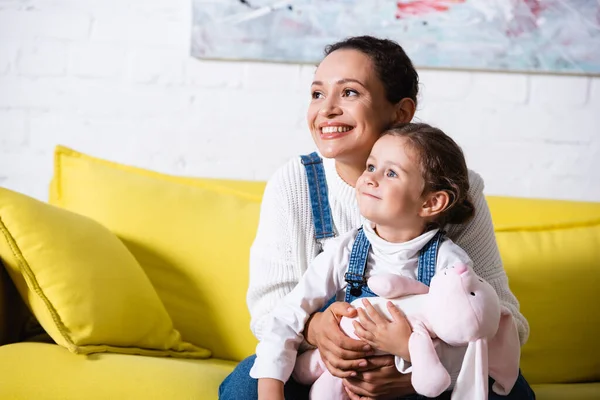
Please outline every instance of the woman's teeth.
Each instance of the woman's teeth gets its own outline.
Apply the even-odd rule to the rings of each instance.
[[[322,133],[326,134],[329,133],[346,132],[352,129],[352,127],[344,126],[330,126],[326,127],[323,127],[322,129]]]

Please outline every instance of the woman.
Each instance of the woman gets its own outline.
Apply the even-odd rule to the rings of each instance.
[[[365,168],[366,161],[373,145],[385,129],[396,123],[411,121],[417,105],[418,75],[407,55],[396,42],[365,36],[347,39],[327,47],[325,57],[318,67],[311,88],[312,99],[307,115],[308,125],[323,162],[313,157],[294,158],[275,173],[266,186],[257,235],[251,250],[250,265],[250,282],[247,299],[251,315],[251,327],[257,339],[262,337],[265,318],[283,296],[291,291],[314,258],[331,237],[344,233],[362,224],[353,187]],[[313,315],[306,325],[304,347],[318,346],[324,362],[333,375],[344,378],[344,384],[355,398],[396,398],[413,394],[409,375],[400,375],[391,356],[369,357],[371,349],[363,343],[346,337],[339,329],[338,321],[343,316],[354,317],[356,312],[346,303],[336,302],[323,311]],[[510,309],[517,323],[522,344],[526,341],[529,330],[527,322],[520,313],[518,301],[510,291],[495,240],[490,214],[483,193],[483,181],[477,174],[470,172],[470,195],[475,207],[475,217],[462,227],[447,226],[448,236],[466,251],[473,261],[476,272],[496,289],[503,304]],[[241,362],[220,387],[220,399],[257,399],[257,382],[248,376],[254,361],[253,356]],[[286,385],[286,399],[305,399],[309,389],[290,380]],[[530,388],[521,377],[514,390],[518,398],[529,398]]]

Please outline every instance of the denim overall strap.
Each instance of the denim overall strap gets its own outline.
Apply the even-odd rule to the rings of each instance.
[[[315,231],[315,238],[318,240],[335,236],[333,220],[330,206],[328,198],[328,189],[322,160],[316,152],[310,154],[301,156],[301,161],[305,168],[309,187],[309,195],[311,203],[312,212]]]
[[[360,297],[368,297],[375,296],[367,286],[365,276],[366,267],[369,250],[371,246],[362,228],[360,228],[354,241],[350,256],[348,270],[345,275],[345,279],[348,284],[346,290],[345,301],[349,303],[353,300]]]
[[[434,236],[421,250],[418,259],[418,281],[428,286],[430,285],[430,282],[436,271],[437,258],[439,246],[445,238],[445,233],[440,230]]]

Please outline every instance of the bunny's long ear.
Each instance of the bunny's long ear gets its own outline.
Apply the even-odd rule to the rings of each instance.
[[[487,339],[483,338],[469,343],[458,378],[451,396],[451,400],[476,399],[488,399],[488,346]]]
[[[512,315],[507,308],[503,307],[498,331],[494,337],[489,341],[489,374],[495,381],[492,388],[495,393],[502,395],[506,395],[510,393],[518,377],[519,372],[520,352],[520,342],[517,328]]]

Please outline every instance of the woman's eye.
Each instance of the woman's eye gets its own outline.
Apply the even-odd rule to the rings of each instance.
[[[350,89],[345,89],[343,92],[343,93],[345,97],[349,97],[358,95],[358,92],[354,90]]]
[[[375,171],[375,167],[371,164],[368,164],[366,170],[369,172],[373,172]]]
[[[323,96],[321,92],[315,91],[311,94],[312,99],[318,99],[322,97]]]
[[[388,170],[387,175],[388,177],[393,178],[397,177],[398,175],[392,170]]]

